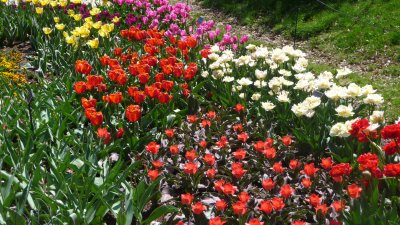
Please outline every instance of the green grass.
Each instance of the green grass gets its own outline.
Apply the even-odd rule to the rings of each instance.
[[[273,31],[284,34],[289,37],[296,36],[301,39],[310,39],[314,46],[326,51],[334,51],[339,57],[345,55],[351,58],[355,58],[354,62],[358,62],[378,56],[388,58],[400,64],[400,16],[400,1],[396,0],[366,0],[360,1],[342,0],[344,1],[324,0],[330,8],[321,4],[315,0],[311,1],[304,1],[284,0],[280,1],[264,0],[221,0],[217,1],[203,0],[203,2],[206,6],[219,8],[238,17],[243,22],[248,24],[259,23],[270,27]],[[296,34],[295,30],[296,18],[298,20]]]

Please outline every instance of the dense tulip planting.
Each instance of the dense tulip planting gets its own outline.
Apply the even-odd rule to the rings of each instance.
[[[280,132],[292,132],[313,151],[320,152],[321,144],[325,145],[328,140],[329,136],[338,137],[348,137],[350,125],[356,117],[372,114],[374,118],[373,123],[378,124],[383,122],[383,111],[378,110],[384,101],[381,95],[377,94],[371,85],[361,87],[353,83],[346,84],[340,80],[352,72],[348,69],[338,69],[335,75],[327,71],[320,74],[315,74],[307,70],[308,62],[304,53],[289,46],[273,49],[249,44],[246,48],[244,55],[236,55],[230,50],[222,51],[217,45],[208,49],[207,61],[206,65],[209,70],[203,71],[203,75],[212,78],[211,84],[215,90],[226,93],[221,101],[227,100],[241,103],[252,109],[254,114],[264,118],[266,122],[272,124],[276,123]],[[292,124],[287,122],[292,120]]]
[[[177,224],[192,222],[196,224],[205,224],[208,219],[210,224],[253,224],[262,224],[262,220],[275,224],[305,224],[305,221],[321,224],[341,224],[346,213],[352,210],[353,203],[374,186],[384,176],[388,177],[399,176],[398,169],[400,164],[387,164],[382,167],[377,154],[371,153],[363,153],[357,159],[357,166],[352,167],[349,163],[337,163],[330,157],[323,158],[319,161],[313,161],[313,156],[297,157],[296,138],[288,135],[282,137],[274,136],[263,136],[263,131],[254,129],[252,121],[245,118],[233,119],[223,118],[230,113],[219,111],[206,111],[196,115],[188,115],[186,122],[179,127],[166,129],[160,143],[150,141],[145,148],[146,168],[149,182],[164,176],[162,201],[171,203],[180,207],[184,215]]]
[[[92,67],[87,61],[77,60],[75,67],[76,72],[85,76],[85,81],[79,81],[74,84],[75,92],[82,97],[81,101],[87,118],[98,130],[97,134],[106,143],[110,143],[111,135],[107,129],[115,130],[117,138],[121,138],[126,129],[131,134],[140,131],[131,128],[130,124],[141,121],[142,116],[150,113],[154,116],[154,111],[168,113],[161,117],[166,117],[170,112],[172,105],[178,103],[180,98],[187,99],[190,94],[193,80],[198,71],[197,63],[189,60],[192,49],[197,46],[197,40],[190,36],[183,40],[178,40],[174,37],[166,38],[163,33],[154,29],[142,30],[136,27],[132,27],[126,30],[121,30],[121,37],[129,40],[135,46],[128,49],[127,53],[123,53],[122,47],[114,49],[112,57],[106,55],[99,58],[101,65],[106,68],[107,76],[97,75],[91,75]],[[160,125],[158,117],[151,117],[153,126]],[[143,49],[137,49],[143,43]],[[143,121],[139,127],[143,129]],[[108,127],[101,127],[105,123]]]
[[[346,68],[316,74],[310,71],[305,53],[288,46],[273,48],[248,44],[248,36],[234,37],[230,24],[221,30],[213,22],[191,17],[189,6],[183,3],[172,4],[165,0],[123,0],[88,2],[78,0],[32,1],[22,2],[1,1],[0,6],[2,29],[10,30],[0,37],[0,41],[11,43],[19,40],[30,41],[37,54],[26,58],[35,74],[28,79],[20,74],[22,56],[15,53],[0,55],[1,96],[0,101],[0,224],[151,224],[198,225],[329,224],[399,224],[400,122],[386,123],[383,108],[385,101],[371,85],[360,86],[346,81],[346,76],[352,72]]]

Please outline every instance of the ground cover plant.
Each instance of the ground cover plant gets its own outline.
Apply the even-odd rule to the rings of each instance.
[[[27,75],[23,74],[21,67],[20,69],[20,64],[22,60],[22,56],[21,53],[15,52],[11,51],[13,52],[1,53],[0,56],[0,75],[2,80],[6,82],[10,82],[10,85],[24,85],[27,81],[26,76]]]
[[[29,55],[18,53],[18,48],[2,50],[0,70],[0,224],[260,224],[399,224],[400,123],[386,123],[382,105],[386,102],[371,85],[359,86],[344,79],[352,72],[342,67],[332,73],[326,71],[316,74],[309,71],[304,53],[289,46],[273,49],[247,43],[248,36],[234,36],[230,25],[218,29],[214,22],[190,17],[190,7],[183,3],[172,4],[165,0],[144,0],[99,2],[34,0],[26,2],[2,2],[0,7],[2,28],[0,35],[2,43],[12,44],[16,41],[29,41],[35,52]]]

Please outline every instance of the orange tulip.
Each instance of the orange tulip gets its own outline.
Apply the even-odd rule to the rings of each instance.
[[[74,89],[77,94],[81,94],[85,92],[87,87],[85,82],[81,81],[77,82],[74,85]]]
[[[121,103],[122,99],[122,93],[120,92],[115,92],[117,93],[110,94],[109,97],[110,102],[114,104],[118,104]]]
[[[88,113],[88,118],[92,124],[92,125],[97,126],[101,125],[103,121],[103,116],[102,112],[95,112],[97,111]]]
[[[75,68],[76,72],[81,73],[87,75],[89,75],[92,69],[92,66],[85,60],[77,60],[75,64]]]

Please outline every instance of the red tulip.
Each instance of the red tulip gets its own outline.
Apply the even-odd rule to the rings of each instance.
[[[151,181],[152,181],[156,180],[159,175],[159,171],[157,170],[149,170],[148,173],[148,175]]]
[[[184,194],[181,194],[181,203],[186,205],[190,205],[192,202],[194,196],[192,194],[188,193]]]
[[[135,122],[139,120],[141,116],[141,111],[140,106],[136,105],[129,105],[126,109],[125,116],[129,122]]]
[[[79,81],[74,84],[74,89],[77,94],[81,94],[85,92],[87,87],[85,82],[81,81]]]
[[[160,145],[155,142],[149,142],[151,143],[147,144],[145,148],[147,152],[154,154],[157,154],[159,150],[160,146]]]
[[[354,198],[359,198],[362,191],[362,190],[363,189],[355,184],[350,184],[352,185],[348,185],[347,190],[348,194],[350,197],[356,199]]]
[[[200,202],[197,203],[192,206],[192,209],[193,213],[198,215],[202,213],[207,209],[206,206],[205,206]]]
[[[89,75],[92,69],[91,65],[86,61],[84,60],[77,60],[75,64],[75,68],[76,72],[81,73],[87,75]]]

